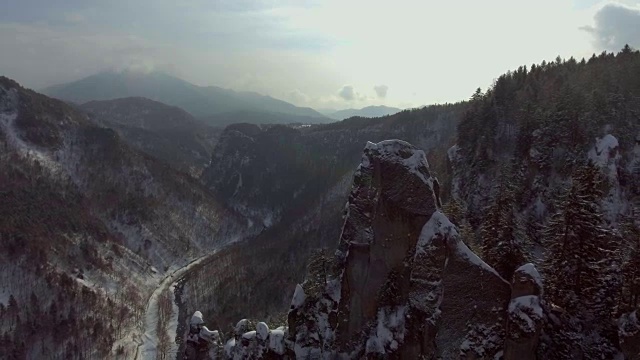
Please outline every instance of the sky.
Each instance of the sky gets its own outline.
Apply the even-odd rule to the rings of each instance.
[[[237,90],[255,91],[303,106],[325,109],[359,108],[370,105],[384,105],[404,108],[468,99],[477,87],[486,88],[501,74],[517,67],[562,57],[589,58],[593,52],[618,51],[627,43],[636,49],[640,48],[640,0],[599,1],[595,0],[453,0],[441,1],[419,0],[136,0],[0,0],[0,73],[34,89],[76,80],[106,70],[164,71],[198,85],[214,85]]]

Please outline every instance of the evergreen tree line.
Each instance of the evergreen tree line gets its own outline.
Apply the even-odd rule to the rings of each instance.
[[[546,358],[575,358],[577,353],[588,359],[612,358],[620,349],[616,319],[639,308],[640,274],[640,162],[634,164],[633,150],[640,132],[640,53],[627,46],[617,54],[604,53],[582,61],[558,59],[554,62],[520,68],[497,79],[493,87],[483,93],[479,88],[474,94],[458,128],[458,149],[454,163],[457,191],[445,209],[475,250],[508,281],[516,269],[526,262],[535,262],[542,271],[545,292],[544,301],[551,320],[546,323],[539,351]],[[620,158],[616,164],[616,180],[613,184],[602,168],[588,160],[587,151],[595,145],[594,138],[611,132],[619,141]],[[603,204],[612,187],[620,189],[625,207],[614,215],[604,213]]]

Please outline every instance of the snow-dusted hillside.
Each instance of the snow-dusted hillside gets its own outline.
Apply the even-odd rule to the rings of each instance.
[[[265,226],[264,231],[253,240],[224,250],[216,255],[219,266],[204,267],[184,286],[191,295],[185,297],[190,311],[199,310],[213,317],[211,325],[225,327],[235,323],[240,317],[249,317],[281,323],[297,282],[302,281],[309,255],[319,248],[333,249],[340,234],[344,205],[347,199],[353,175],[361,159],[363,147],[369,142],[396,138],[411,142],[425,151],[439,177],[447,178],[445,151],[453,142],[458,117],[464,109],[464,104],[426,107],[378,119],[352,119],[328,125],[304,127],[266,126],[239,124],[226,127],[213,154],[211,164],[204,172],[202,179],[222,199],[245,214],[255,214],[256,226]],[[247,298],[260,299],[259,302],[246,301]]]
[[[544,341],[538,348],[539,354],[560,357],[579,352],[586,358],[615,357],[632,350],[624,347],[631,341],[620,341],[613,323],[637,309],[639,244],[640,172],[638,151],[640,142],[640,89],[637,85],[640,78],[640,53],[626,48],[618,54],[604,54],[579,63],[572,59],[521,68],[501,76],[492,88],[474,94],[458,128],[457,144],[448,151],[455,175],[452,186],[455,202],[448,208],[468,234],[472,235],[486,260],[494,266],[507,264],[506,269],[527,259],[541,266],[543,278],[550,288],[546,300],[560,309],[552,323],[546,324]]]
[[[143,328],[142,318],[147,298],[167,273],[208,252],[240,239],[248,233],[246,218],[221,204],[191,178],[148,156],[131,149],[114,131],[98,127],[68,105],[23,88],[8,78],[0,78],[0,234],[2,250],[0,254],[0,332],[15,340],[2,343],[4,353],[13,353],[17,357],[39,358],[41,354],[79,358],[132,357]],[[27,345],[19,339],[28,339]]]
[[[211,127],[197,120],[184,110],[145,98],[135,97],[101,101],[91,101],[80,106],[82,110],[86,111],[92,120],[115,130],[129,144],[183,171],[199,174],[205,166],[209,163],[212,150],[222,129]]]

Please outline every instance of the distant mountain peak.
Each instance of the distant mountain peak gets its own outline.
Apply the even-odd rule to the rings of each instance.
[[[269,113],[277,113],[323,119],[323,115],[313,109],[298,107],[282,100],[252,92],[239,92],[214,86],[198,86],[162,71],[152,71],[148,72],[127,69],[119,71],[104,71],[73,82],[52,86],[41,91],[47,95],[68,101],[79,103],[84,103],[95,100],[111,100],[119,98],[143,97],[170,105],[180,107],[196,117],[202,117],[225,113],[240,111],[251,111]]]
[[[343,120],[352,117],[356,116],[363,117],[380,117],[394,114],[403,110],[398,108],[393,107],[389,107],[384,105],[373,105],[358,109],[353,109],[353,108],[336,111],[326,115],[332,118],[338,120]]]

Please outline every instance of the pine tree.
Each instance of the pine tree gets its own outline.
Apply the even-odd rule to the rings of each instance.
[[[634,223],[633,219],[629,219],[622,227],[623,236],[628,244],[627,258],[623,259],[622,274],[623,283],[622,286],[622,293],[620,297],[620,310],[624,312],[636,310],[640,304],[640,227]]]
[[[605,266],[605,262],[611,255],[606,245],[611,238],[610,232],[603,227],[598,201],[602,195],[600,184],[600,172],[594,165],[590,164],[575,170],[572,184],[560,206],[560,211],[553,215],[545,231],[545,237],[547,253],[546,261],[544,265],[547,294],[551,301],[568,310],[574,310],[578,313],[587,310],[588,305],[596,305],[602,286],[602,280],[600,276]]]
[[[481,228],[482,254],[484,260],[493,267],[494,267],[499,274],[506,279],[510,279],[515,269],[527,261],[523,245],[526,236],[521,222],[517,214],[515,207],[515,189],[504,174],[496,190],[496,194],[492,203],[487,210],[484,221]],[[504,168],[503,174],[507,173]]]
[[[453,198],[443,206],[443,211],[449,220],[454,224],[459,227],[462,225],[462,222],[465,217],[465,207],[459,199]]]

